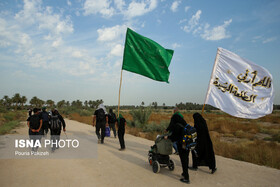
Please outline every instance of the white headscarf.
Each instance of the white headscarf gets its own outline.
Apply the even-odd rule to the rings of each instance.
[[[106,115],[107,113],[105,106],[103,104],[99,104],[97,110],[101,109],[105,110],[104,111]]]

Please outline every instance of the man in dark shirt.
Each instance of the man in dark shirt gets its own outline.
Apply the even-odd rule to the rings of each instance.
[[[38,108],[34,108],[33,111],[34,114],[28,117],[27,122],[28,128],[29,126],[29,132],[30,140],[33,140],[34,144],[35,144],[36,141],[41,140],[42,132],[42,119]],[[38,147],[32,147],[32,151],[37,151]]]
[[[117,120],[118,132],[118,136],[120,144],[120,148],[121,147],[119,150],[121,151],[125,150],[125,146],[124,137],[125,131],[126,121],[124,117],[120,114],[119,113],[119,118]]]
[[[172,142],[177,142],[177,144],[179,155],[180,158],[183,171],[182,175],[183,177],[183,178],[179,180],[185,183],[190,183],[189,178],[188,170],[189,154],[189,150],[184,149],[182,143],[183,138],[184,134],[184,128],[187,124],[183,117],[183,116],[178,110],[178,108],[174,108],[174,113],[172,117],[169,125],[166,130],[167,131],[172,132],[172,134],[168,137],[170,138]]]
[[[64,133],[66,130],[66,126],[65,122],[63,118],[59,113],[57,109],[53,109],[51,114],[50,121],[50,122],[51,140],[53,144],[52,145],[52,152],[53,152],[60,147],[58,147],[58,143],[60,140],[60,136],[62,127],[63,125],[63,129]]]
[[[116,120],[116,115],[113,111],[113,109],[110,109],[109,112],[108,117],[108,121],[110,129],[111,130],[112,128],[114,136],[116,139],[116,130],[115,126]]]
[[[94,127],[96,122],[96,134],[98,138],[98,143],[104,144],[105,130],[106,126],[108,123],[108,118],[105,106],[102,104],[100,104],[97,109],[94,113],[93,120],[93,125]],[[100,134],[100,128],[101,130],[101,137]]]
[[[46,112],[46,107],[42,107],[42,109],[41,116],[43,121],[42,128],[43,135],[47,135],[49,127],[49,114],[50,113]]]

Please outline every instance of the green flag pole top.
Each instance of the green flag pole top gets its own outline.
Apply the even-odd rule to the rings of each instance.
[[[157,81],[168,82],[169,77],[170,73],[168,69],[174,52],[173,50],[166,49],[154,41],[139,34],[135,32],[128,28],[127,29],[124,53],[122,69],[142,75]]]

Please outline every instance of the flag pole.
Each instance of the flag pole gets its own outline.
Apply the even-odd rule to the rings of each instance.
[[[122,80],[122,76],[123,68],[121,71],[120,83],[119,90],[118,104],[118,116],[119,118],[119,114],[120,102],[120,96],[121,90]]]
[[[201,114],[203,114],[205,106],[205,105],[204,103]]]
[[[208,86],[208,88],[206,94],[204,103],[201,114],[203,114],[206,103],[206,102],[208,99],[210,87],[210,85],[212,81],[214,72],[215,72],[217,65],[218,59],[219,61],[220,53],[219,54],[220,50],[218,47],[217,52],[215,59],[215,60],[212,71]]]

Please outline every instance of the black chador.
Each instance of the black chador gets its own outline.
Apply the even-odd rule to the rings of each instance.
[[[193,161],[193,168],[197,168],[197,166],[207,166],[213,171],[210,173],[214,173],[216,171],[216,167],[215,156],[211,139],[209,133],[206,121],[205,120],[199,113],[195,113],[193,116],[194,120],[194,127],[196,128],[197,132],[197,140],[196,151],[198,155],[197,159],[194,154],[192,155]]]

